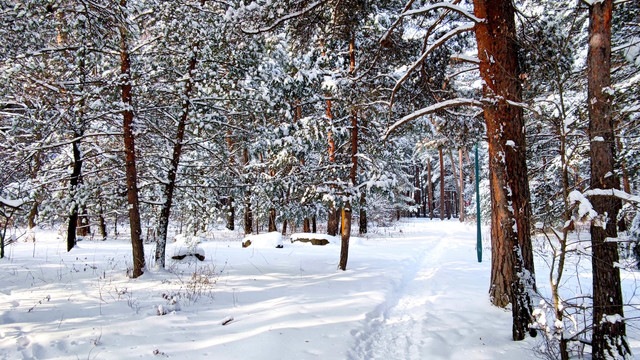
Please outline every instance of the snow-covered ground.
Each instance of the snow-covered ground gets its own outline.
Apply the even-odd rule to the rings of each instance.
[[[0,359],[138,359],[161,358],[190,359],[499,359],[503,360],[533,358],[537,340],[511,341],[511,313],[489,305],[487,293],[490,271],[487,251],[483,263],[476,262],[475,225],[409,218],[390,230],[379,229],[370,238],[352,239],[347,272],[337,271],[339,245],[321,246],[283,241],[284,248],[257,246],[241,247],[242,236],[234,233],[203,240],[199,245],[206,257],[202,263],[191,256],[180,262],[168,259],[168,271],[148,271],[138,279],[126,278],[126,269],[131,266],[130,244],[123,240],[83,241],[69,254],[55,232],[37,232],[37,243],[16,243],[8,247],[8,257],[0,261]],[[630,328],[633,353],[640,353],[636,328]],[[144,247],[149,263],[154,245]]]

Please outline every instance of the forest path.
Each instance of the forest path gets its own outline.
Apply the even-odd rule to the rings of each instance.
[[[487,295],[490,273],[489,262],[487,253],[483,263],[478,263],[475,254],[475,231],[468,226],[450,221],[445,222],[433,221],[416,221],[414,231],[406,236],[416,239],[415,262],[406,265],[403,271],[403,278],[394,291],[388,295],[385,302],[375,310],[367,315],[362,329],[352,331],[357,340],[347,356],[351,359],[495,359],[515,351],[524,351],[532,344],[520,343],[510,343],[519,350],[504,347],[506,337],[510,337],[511,330],[510,313],[491,306]]]

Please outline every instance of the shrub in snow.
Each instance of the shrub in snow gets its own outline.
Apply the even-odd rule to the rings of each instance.
[[[162,296],[167,302],[166,304],[162,305],[158,305],[157,312],[159,316],[165,315],[170,313],[174,313],[180,310],[180,306],[178,302],[177,296],[174,295],[162,294]]]
[[[312,233],[297,233],[291,235],[291,243],[297,242],[310,243],[313,245],[325,245],[336,242],[336,237],[324,234]]]
[[[173,246],[173,250],[172,259],[181,260],[188,256],[193,256],[202,262],[205,258],[205,253],[202,247],[199,246],[201,238],[194,236],[185,236],[180,234],[175,237],[176,241]]]

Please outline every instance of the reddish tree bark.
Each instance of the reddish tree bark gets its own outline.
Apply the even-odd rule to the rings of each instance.
[[[135,147],[135,139],[133,131],[133,117],[134,119],[133,109],[131,75],[130,73],[131,65],[127,41],[127,31],[123,24],[119,28],[120,37],[121,93],[121,98],[124,108],[122,112],[123,116],[124,141],[125,149],[125,170],[127,182],[127,190],[132,247],[133,259],[133,268],[132,277],[135,278],[143,274],[143,270],[145,266],[143,242],[141,236],[141,227],[139,207],[137,181]],[[127,0],[120,0],[120,7],[125,8],[127,4]]]
[[[530,238],[530,210],[526,160],[526,149],[522,109],[511,104],[521,101],[521,85],[519,81],[519,71],[513,3],[509,0],[474,0],[474,10],[476,17],[486,20],[476,25],[476,36],[481,76],[484,81],[484,95],[492,101],[486,105],[484,111],[489,147],[492,218],[492,271],[490,293],[494,305],[505,307],[508,303],[512,304],[513,327],[512,332],[514,340],[520,340],[524,338],[531,320],[531,301],[527,290],[535,286],[534,279],[533,256]]]
[[[331,204],[328,209],[327,230],[327,235],[335,236],[338,232],[338,215],[334,204]],[[329,157],[329,161],[334,164],[335,161],[335,143],[331,129],[328,133]],[[326,115],[330,122],[332,121],[333,117],[331,107],[332,109],[332,104],[331,100],[327,97],[326,103],[327,107]]]
[[[596,196],[591,199],[592,206],[602,218],[594,220],[591,225],[593,288],[593,321],[592,354],[593,359],[619,358],[630,356],[630,351],[626,338],[626,330],[623,318],[623,302],[619,270],[615,265],[618,261],[617,242],[607,242],[606,238],[617,238],[616,218],[622,204],[619,199],[607,196]],[[587,60],[588,74],[588,90],[589,134],[591,145],[591,189],[620,189],[619,179],[615,174],[615,140],[611,108],[611,99],[606,90],[611,84],[610,74],[611,60],[611,22],[613,6],[613,0],[606,0],[592,3],[589,8],[589,47]]]
[[[351,206],[348,201],[342,209],[342,213],[341,236],[341,248],[339,264],[339,270],[346,270],[347,263],[348,259],[348,252],[349,244],[351,229],[351,221],[352,217],[351,210]]]

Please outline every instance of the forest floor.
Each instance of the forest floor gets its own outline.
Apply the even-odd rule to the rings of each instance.
[[[0,261],[0,359],[261,359],[514,359],[537,358],[542,336],[519,342],[511,341],[511,313],[490,305],[487,293],[490,273],[489,251],[485,248],[485,260],[477,263],[475,245],[475,226],[454,221],[431,221],[424,219],[405,219],[390,228],[376,228],[367,238],[352,238],[347,272],[337,271],[340,245],[315,246],[296,243],[277,248],[256,243],[247,248],[240,247],[242,237],[238,232],[218,231],[212,233],[199,244],[207,256],[203,262],[190,258],[180,261],[168,260],[167,270],[149,270],[138,279],[129,279],[125,272],[131,265],[130,243],[122,239],[85,240],[69,253],[55,231],[36,232],[36,243],[17,242],[8,246],[8,256]],[[635,295],[635,273],[623,273],[626,300]],[[629,326],[629,339],[635,354],[640,354],[640,333],[635,326]],[[547,279],[544,262],[539,262],[538,286],[543,293]],[[149,264],[154,245],[144,246]]]

